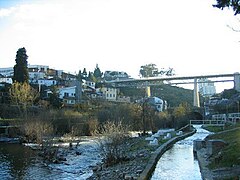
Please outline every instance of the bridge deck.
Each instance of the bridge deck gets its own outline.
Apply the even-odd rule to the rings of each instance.
[[[221,74],[207,75],[203,75],[187,76],[175,76],[159,77],[152,77],[136,79],[130,79],[118,80],[106,81],[106,83],[121,83],[132,82],[149,81],[164,81],[181,80],[188,80],[193,79],[210,78],[217,78],[230,77],[234,77],[235,73],[231,73],[233,74]],[[233,79],[231,80],[226,80],[229,81],[234,81]],[[224,79],[223,81],[225,81]],[[220,80],[219,82],[221,82]]]

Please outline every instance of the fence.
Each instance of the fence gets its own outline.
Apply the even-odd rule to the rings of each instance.
[[[226,122],[225,120],[190,120],[190,125],[200,125],[215,126],[224,126]]]

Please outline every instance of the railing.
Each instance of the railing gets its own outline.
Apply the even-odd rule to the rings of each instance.
[[[190,125],[200,125],[215,126],[224,126],[226,122],[225,120],[190,120]]]
[[[19,129],[20,126],[0,126],[0,136],[8,136],[10,132],[10,129]]]
[[[240,113],[228,113],[226,114],[218,114],[212,115],[212,119],[215,120],[221,120],[225,121],[229,123],[236,124],[237,119],[239,122],[240,118]]]

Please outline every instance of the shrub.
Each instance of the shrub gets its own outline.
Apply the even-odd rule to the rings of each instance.
[[[36,117],[38,118],[32,118],[27,120],[23,125],[23,127],[24,133],[26,137],[28,142],[35,142],[42,145],[44,136],[51,135],[49,134],[53,133],[53,127],[51,123],[47,121],[42,120],[40,117]]]
[[[112,165],[123,161],[127,159],[126,153],[126,149],[125,144],[127,139],[129,138],[128,129],[125,125],[124,127],[121,122],[115,123],[117,122],[109,122],[109,121],[100,126],[100,128],[97,133],[98,135],[102,135],[100,141],[99,141],[101,152],[103,159],[104,163],[107,165]]]

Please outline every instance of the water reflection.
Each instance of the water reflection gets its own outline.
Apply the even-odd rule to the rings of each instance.
[[[201,175],[199,167],[198,162],[194,157],[193,152],[193,140],[198,139],[204,139],[209,133],[209,132],[201,128],[199,127],[201,126],[196,126],[198,132],[194,134],[194,135],[176,143],[175,145],[162,156],[157,164],[156,168],[151,179],[154,180],[173,180],[171,179],[187,180],[191,179],[198,180],[202,180]]]
[[[94,165],[102,159],[99,155],[99,151],[97,148],[96,142],[90,140],[81,142],[77,149],[82,154],[77,156],[76,151],[68,151],[66,157],[67,161],[65,163],[57,164],[51,164],[44,162],[44,160],[36,154],[36,152],[27,147],[21,145],[15,144],[0,144],[0,179],[3,180],[15,179],[34,180],[42,180],[49,179],[53,180],[66,179],[76,179],[82,180],[87,178],[92,175],[92,171],[90,166]]]
[[[29,165],[35,158],[35,152],[26,147],[21,146],[17,144],[0,144],[0,170],[0,177],[3,179],[22,179],[26,173],[26,169],[27,170]]]

